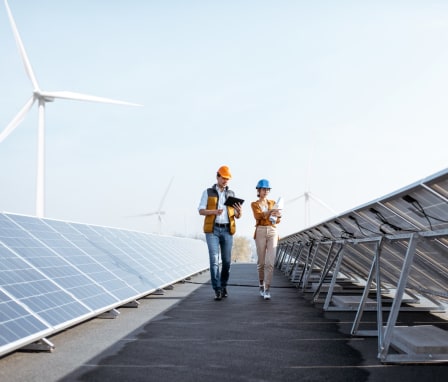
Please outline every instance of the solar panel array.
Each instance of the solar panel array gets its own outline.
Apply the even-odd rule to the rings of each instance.
[[[313,301],[322,304],[324,310],[351,310],[352,306],[337,305],[338,293],[347,295],[347,288],[361,288],[362,294],[356,304],[357,315],[353,323],[352,335],[367,334],[358,330],[360,321],[373,292],[375,299],[374,308],[381,313],[387,307],[383,296],[392,294],[393,301],[384,331],[382,319],[378,318],[376,335],[379,342],[379,359],[384,362],[433,362],[448,361],[448,353],[438,354],[391,354],[390,350],[397,317],[404,304],[404,296],[410,296],[414,304],[406,309],[448,310],[448,168],[440,172],[384,197],[348,211],[321,223],[280,239],[277,253],[276,264],[303,292],[311,292]],[[423,307],[423,301],[432,303],[430,308]],[[448,349],[448,332],[441,335],[447,338],[446,348]]]
[[[163,236],[104,227],[11,214],[1,213],[0,221],[0,356],[37,341],[63,329],[128,303],[209,268],[207,246],[202,240],[169,236]]]

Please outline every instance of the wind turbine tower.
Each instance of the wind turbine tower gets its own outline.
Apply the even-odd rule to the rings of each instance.
[[[311,157],[310,153],[310,158],[308,162],[307,174],[306,179],[306,187],[304,193],[290,200],[286,201],[287,205],[299,199],[304,198],[304,205],[305,209],[304,220],[304,226],[305,228],[309,227],[311,222],[310,205],[312,200],[316,202],[334,214],[336,214],[335,210],[333,209],[310,191],[310,180]]]
[[[52,102],[58,99],[106,103],[134,106],[141,106],[141,105],[133,103],[67,91],[43,91],[40,87],[33,70],[26,52],[16,24],[9,6],[7,0],[4,0],[5,5],[8,16],[22,61],[33,88],[32,95],[19,112],[0,134],[0,143],[9,136],[23,120],[35,102],[38,104],[38,133],[37,166],[36,201],[36,217],[44,217],[45,213],[45,106],[47,102]]]

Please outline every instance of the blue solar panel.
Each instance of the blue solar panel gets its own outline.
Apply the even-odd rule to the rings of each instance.
[[[117,307],[208,268],[208,258],[204,241],[165,237],[110,228],[11,214],[0,214],[0,355],[81,321]]]
[[[129,261],[134,264],[139,268],[144,269],[147,274],[150,274],[153,281],[157,281],[163,284],[169,283],[172,280],[177,278],[173,275],[167,272],[167,266],[172,260],[172,255],[167,258],[159,255],[165,252],[169,249],[165,247],[161,253],[140,244],[137,238],[147,236],[149,241],[158,241],[163,240],[161,236],[139,233],[135,233],[128,231],[113,229],[107,229],[103,227],[94,227],[93,229],[102,236],[109,242],[117,247],[122,249],[129,258]],[[180,267],[178,263],[176,267]]]
[[[73,227],[81,232],[85,237],[84,241],[79,241],[75,244],[87,252],[98,262],[104,266],[113,273],[116,277],[124,282],[134,292],[129,296],[135,296],[140,293],[144,293],[156,287],[156,283],[148,277],[143,266],[136,261],[133,257],[128,255],[127,251],[114,244],[106,238],[100,235],[88,226],[84,225],[71,223]]]
[[[44,336],[47,331],[48,333],[49,326],[36,317],[22,305],[18,303],[10,297],[0,288],[0,350],[10,344],[33,335]]]
[[[116,303],[119,299],[115,297],[107,291],[74,264],[73,259],[89,263],[89,257],[42,221],[34,218],[19,216],[10,216],[10,218],[27,231],[31,235],[38,237],[42,246],[30,256],[27,249],[21,248],[19,253],[26,257],[32,256],[30,261],[37,267],[50,279],[81,302],[91,310],[99,309],[110,304]],[[5,243],[9,242],[6,238]]]
[[[53,252],[39,241],[23,230],[4,215],[0,215],[0,241],[10,250],[2,250],[2,262],[7,270],[2,271],[1,286],[16,299],[27,306],[36,314],[51,325],[57,325],[63,322],[71,320],[88,313],[89,309],[66,291],[49,275],[53,272],[59,275],[69,276],[72,271],[70,266],[61,259]],[[7,283],[3,280],[11,280],[11,273],[5,274],[14,270],[14,281]],[[10,237],[4,237],[6,231]]]
[[[90,297],[93,302],[102,306],[107,306],[106,300],[112,303],[121,300],[132,298],[138,294],[138,290],[127,283],[125,277],[121,276],[121,271],[113,255],[106,253],[93,243],[91,239],[77,229],[83,225],[72,226],[72,224],[50,220],[44,222],[59,232],[64,239],[65,248],[60,252],[66,254],[66,259],[84,274],[94,281],[98,289],[95,294]],[[93,236],[95,234],[91,229],[87,229],[86,232]],[[79,289],[84,292],[84,287]],[[95,295],[99,298],[94,298]]]

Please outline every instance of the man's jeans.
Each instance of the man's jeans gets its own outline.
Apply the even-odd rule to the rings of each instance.
[[[214,226],[214,233],[206,233],[206,241],[208,246],[210,263],[210,270],[212,286],[214,290],[216,290],[227,287],[230,271],[231,261],[231,254],[233,243],[233,237],[229,232],[227,227],[220,227]],[[222,268],[220,275],[219,262],[219,255],[221,251]]]

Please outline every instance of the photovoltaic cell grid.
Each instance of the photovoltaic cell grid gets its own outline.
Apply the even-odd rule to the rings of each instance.
[[[184,238],[154,235],[124,230],[11,214],[0,214],[0,356],[68,327],[139,298],[208,268],[208,253],[204,241]]]

